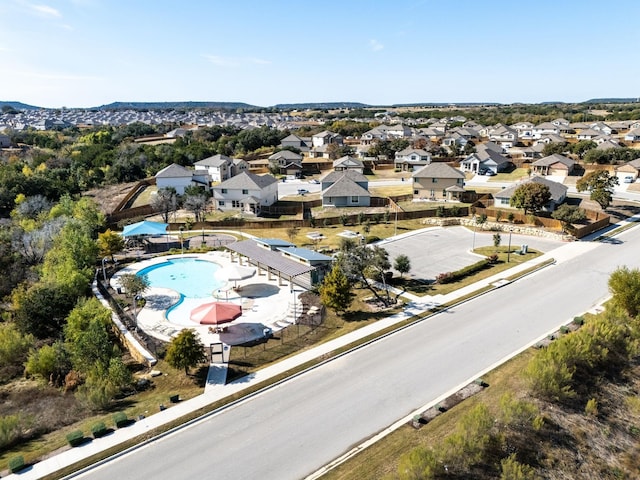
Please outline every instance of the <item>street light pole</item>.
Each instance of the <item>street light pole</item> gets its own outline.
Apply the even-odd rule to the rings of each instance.
[[[108,257],[104,257],[102,260],[102,267],[103,279],[105,284],[107,283],[107,279],[106,274],[105,264],[108,260]]]
[[[180,233],[181,250],[181,254],[184,255],[183,235],[183,229],[182,225],[179,229]]]
[[[508,246],[507,259],[507,263],[511,262],[510,261],[510,250],[511,246],[512,228],[510,228],[509,231],[509,239]]]

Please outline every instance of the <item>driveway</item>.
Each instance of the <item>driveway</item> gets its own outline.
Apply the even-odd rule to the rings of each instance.
[[[411,259],[411,267],[410,276],[414,278],[433,281],[438,274],[455,271],[472,264],[485,257],[470,253],[473,248],[493,245],[493,232],[475,231],[461,226],[451,227],[434,227],[389,239],[379,244],[389,252],[391,263],[399,254],[405,254]],[[534,249],[545,253],[562,245],[561,241],[515,234],[512,234],[511,242],[512,248],[525,244]],[[507,245],[509,237],[507,233],[501,232],[501,245]]]

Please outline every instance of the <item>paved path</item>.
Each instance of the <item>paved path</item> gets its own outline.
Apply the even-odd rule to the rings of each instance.
[[[114,431],[111,435],[88,443],[81,447],[70,449],[48,459],[41,461],[19,475],[14,475],[6,478],[37,479],[133,438],[181,417],[202,407],[253,386],[334,351],[404,320],[408,317],[424,312],[433,307],[434,299],[429,297],[422,297],[408,304],[404,311],[386,318],[336,339],[313,348],[226,385],[218,384],[214,387],[207,389],[206,393],[192,399],[175,404],[165,410],[138,421],[126,428]],[[438,298],[438,303],[448,303],[488,286],[501,283],[505,277],[521,272],[548,259],[554,259],[557,263],[566,262],[594,247],[587,242],[573,242],[559,247],[542,256],[447,295]],[[220,371],[214,368],[210,374],[212,382]]]

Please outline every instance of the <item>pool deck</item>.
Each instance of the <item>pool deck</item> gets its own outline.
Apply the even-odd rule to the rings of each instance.
[[[237,345],[251,342],[264,338],[265,330],[277,331],[294,322],[294,299],[304,290],[296,286],[292,294],[289,284],[283,281],[279,286],[277,277],[269,280],[265,271],[259,274],[256,268],[256,274],[247,280],[230,283],[214,292],[207,298],[184,298],[179,308],[181,317],[174,321],[169,321],[166,315],[167,309],[178,302],[181,294],[169,288],[151,287],[144,293],[145,305],[138,313],[137,318],[138,326],[149,335],[164,341],[169,341],[184,328],[191,328],[195,330],[205,346],[218,343],[226,345]],[[219,333],[210,325],[201,325],[190,320],[187,315],[192,309],[204,303],[218,301],[236,303],[242,306],[242,315],[234,321],[221,325],[225,329]],[[117,272],[111,279],[111,286],[115,289],[120,287],[118,277],[123,274],[135,273],[144,268],[176,258],[196,258],[213,262],[221,266],[221,270],[238,262],[232,262],[229,252],[214,251],[204,254],[191,254],[163,256],[137,262]]]

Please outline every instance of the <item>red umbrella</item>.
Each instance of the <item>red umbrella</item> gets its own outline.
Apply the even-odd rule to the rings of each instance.
[[[233,303],[221,302],[211,302],[200,305],[192,310],[190,316],[191,320],[206,325],[217,325],[230,322],[242,315],[242,306]]]

